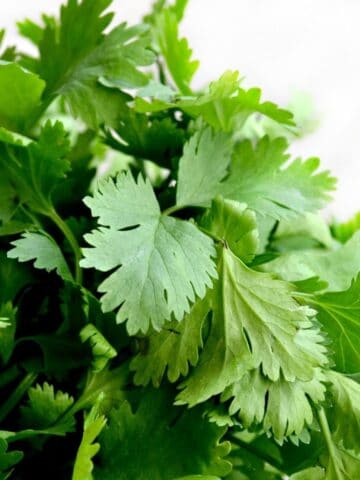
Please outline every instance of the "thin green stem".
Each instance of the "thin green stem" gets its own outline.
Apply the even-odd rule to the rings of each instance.
[[[264,452],[260,450],[255,446],[251,444],[245,442],[233,435],[230,435],[230,440],[232,443],[254,455],[266,462],[269,465],[278,471],[278,473],[282,475],[287,475],[282,469],[282,465],[278,462],[272,457]]]
[[[330,430],[327,419],[326,414],[322,407],[318,412],[319,423],[327,448],[329,455],[332,460],[334,471],[338,480],[342,480],[343,476],[340,471],[338,465],[336,461],[336,454],[335,447]]]
[[[55,210],[52,210],[49,214],[49,216],[52,220],[57,226],[63,234],[67,240],[74,253],[75,269],[75,281],[80,284],[82,283],[82,271],[80,266],[81,254],[81,250],[77,241],[73,233],[64,220],[59,216]]]
[[[37,374],[33,373],[28,373],[23,379],[12,393],[7,399],[0,407],[0,422],[2,422],[13,409],[14,409],[21,399],[37,378]]]
[[[163,215],[168,216],[172,214],[185,208],[186,208],[186,206],[180,205],[174,205],[166,209],[162,212]]]

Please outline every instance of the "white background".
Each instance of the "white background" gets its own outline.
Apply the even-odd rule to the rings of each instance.
[[[188,37],[196,58],[201,59],[201,66],[194,83],[196,87],[216,78],[227,69],[238,69],[247,79],[247,85],[262,87],[266,98],[285,106],[293,91],[305,91],[312,95],[321,122],[317,132],[293,144],[292,151],[303,156],[320,156],[325,167],[330,168],[339,179],[338,189],[334,201],[326,213],[345,219],[360,209],[359,159],[360,145],[360,0],[304,0],[300,1],[280,0],[190,0],[186,16],[182,25],[182,33]],[[29,17],[37,20],[41,12],[56,13],[62,0],[19,0],[7,1],[1,0],[0,5],[0,26],[8,28],[7,43],[17,41],[15,21]],[[115,0],[113,6],[119,20],[138,21],[151,4],[151,0]]]

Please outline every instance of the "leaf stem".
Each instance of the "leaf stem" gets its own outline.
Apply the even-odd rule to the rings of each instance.
[[[74,253],[75,269],[75,280],[78,284],[82,284],[82,271],[80,265],[81,256],[82,256],[80,247],[73,233],[66,223],[58,214],[54,209],[49,212],[49,216],[51,219],[57,226],[67,240]]]
[[[0,422],[2,422],[7,416],[16,406],[23,396],[35,381],[37,377],[37,373],[28,373],[23,379],[12,393],[7,399],[0,407]]]
[[[254,455],[261,459],[274,468],[282,475],[287,475],[282,469],[282,465],[269,455],[264,452],[260,450],[255,446],[251,444],[245,442],[241,440],[234,435],[230,435],[230,440],[232,443]]]
[[[174,205],[166,209],[162,212],[162,216],[163,215],[167,216],[172,214],[185,208],[187,207],[183,205]]]
[[[329,455],[332,460],[332,462],[336,476],[336,479],[341,480],[343,477],[336,461],[336,454],[335,447],[330,430],[325,412],[322,407],[318,412],[319,424],[325,441]]]

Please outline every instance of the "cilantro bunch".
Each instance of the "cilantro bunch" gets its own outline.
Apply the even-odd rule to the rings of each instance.
[[[360,275],[360,216],[344,224],[327,225],[317,213],[328,201],[336,183],[330,172],[319,170],[319,159],[291,159],[288,143],[301,132],[292,113],[262,99],[260,88],[245,89],[237,72],[228,71],[199,93],[190,85],[198,65],[186,40],[178,33],[187,0],[158,0],[139,26],[112,25],[111,0],[68,0],[57,19],[44,14],[40,25],[29,20],[18,23],[20,34],[33,44],[34,57],[13,47],[1,49],[0,80],[0,479],[143,480],[343,480],[360,478]]]

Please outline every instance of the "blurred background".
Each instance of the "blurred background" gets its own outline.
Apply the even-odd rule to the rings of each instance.
[[[360,0],[303,0],[299,2],[284,0],[190,0],[181,28],[193,49],[195,58],[200,59],[201,64],[194,81],[194,87],[201,87],[228,69],[237,69],[246,78],[246,86],[260,86],[263,90],[264,99],[271,100],[283,106],[294,104],[306,113],[312,111],[309,129],[316,126],[315,130],[292,144],[291,152],[302,157],[319,156],[323,163],[323,167],[331,169],[339,179],[338,188],[333,202],[324,214],[329,218],[334,217],[344,220],[360,209],[360,164],[359,160],[360,144],[360,31],[358,26],[360,15]],[[6,44],[17,43],[29,51],[29,44],[18,38],[15,22],[24,18],[39,19],[42,12],[55,14],[63,0],[14,0],[10,2],[0,2],[0,27],[7,29]],[[113,7],[119,21],[138,22],[150,6],[153,0],[114,0]]]

